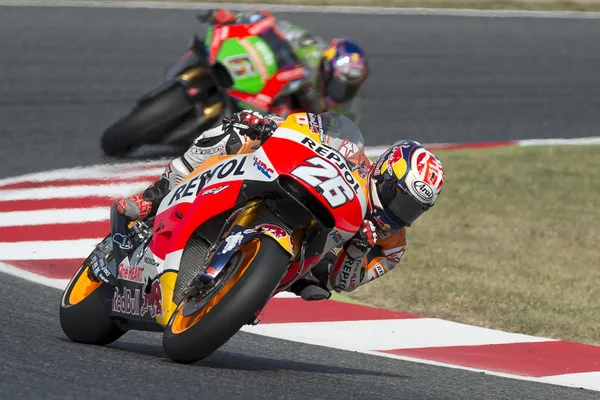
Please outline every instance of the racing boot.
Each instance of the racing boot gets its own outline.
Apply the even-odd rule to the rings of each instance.
[[[337,258],[334,252],[330,252],[323,257],[323,258],[314,268],[302,278],[292,284],[289,291],[307,301],[313,301],[329,299],[331,296],[331,291],[329,283],[329,273]]]

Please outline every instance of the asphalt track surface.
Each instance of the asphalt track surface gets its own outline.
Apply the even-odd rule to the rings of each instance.
[[[365,118],[361,125],[368,145],[386,145],[402,138],[413,138],[426,143],[484,141],[531,138],[597,136],[600,123],[600,24],[595,20],[490,18],[297,14],[276,14],[307,27],[327,39],[340,35],[355,37],[367,49],[372,65],[372,73],[365,94]],[[136,98],[161,81],[166,68],[184,52],[189,38],[201,27],[191,11],[64,8],[34,8],[2,7],[0,13],[0,177],[49,168],[106,162],[99,148],[100,134],[116,119],[130,110]]]
[[[414,137],[426,142],[437,142],[596,135],[600,89],[598,40],[600,27],[594,20],[530,20],[427,17],[398,17],[341,16],[300,14],[283,15],[329,37],[344,33],[359,38],[369,51],[373,63],[373,75],[369,84],[364,128],[368,144],[387,144],[399,137]],[[337,399],[341,398],[388,399],[597,399],[597,393],[323,348],[241,333],[205,361],[188,367],[169,362],[162,352],[159,335],[132,332],[107,348],[78,345],[66,340],[58,324],[59,291],[0,274],[0,299],[3,309],[0,330],[0,398],[22,399],[117,398],[218,398]],[[98,147],[99,133],[113,120],[128,110],[136,96],[161,80],[164,67],[181,54],[196,25],[190,12],[141,10],[0,8],[0,177],[53,168],[105,162]]]
[[[500,400],[513,399],[546,400],[597,399],[599,393],[550,385],[513,380],[458,370],[413,363],[273,339],[241,332],[223,347],[204,361],[191,365],[177,365],[165,357],[162,350],[160,334],[130,332],[109,347],[88,346],[72,343],[65,338],[58,321],[59,290],[45,287],[6,275],[0,275],[0,299],[3,306],[3,322],[0,326],[0,399],[102,399],[119,398],[146,399],[196,398],[201,399],[377,399],[437,400],[464,399]]]

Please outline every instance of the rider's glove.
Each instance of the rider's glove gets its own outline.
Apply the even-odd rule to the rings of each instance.
[[[255,111],[248,110],[244,110],[238,113],[234,113],[230,119],[225,121],[223,127],[225,131],[231,128],[235,128],[239,129],[239,134],[245,135],[251,139],[254,140],[260,139],[261,137],[268,136],[277,128],[277,124],[272,120]]]
[[[365,219],[357,232],[347,243],[345,249],[348,256],[356,260],[361,259],[368,254],[370,250],[374,247],[377,239],[376,229],[374,224],[370,220]]]

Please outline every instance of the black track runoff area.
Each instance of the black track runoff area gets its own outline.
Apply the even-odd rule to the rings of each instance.
[[[357,38],[367,49],[373,64],[362,125],[368,145],[387,144],[405,136],[427,142],[450,142],[538,137],[572,137],[597,135],[600,86],[600,26],[596,21],[435,17],[386,17],[339,15],[279,14],[328,37],[346,35]],[[486,399],[598,399],[598,393],[496,377],[482,374],[347,352],[239,333],[223,348],[201,363],[185,366],[172,363],[163,355],[159,335],[133,332],[107,348],[71,344],[62,334],[58,321],[59,291],[0,274],[0,299],[4,308],[0,333],[0,399],[204,398],[209,399]],[[163,69],[184,51],[187,41],[197,26],[191,11],[0,7],[0,178],[60,167],[106,162],[99,149],[99,137],[103,129],[132,106],[134,99],[162,79]]]

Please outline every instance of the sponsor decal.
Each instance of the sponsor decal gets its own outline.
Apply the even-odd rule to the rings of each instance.
[[[404,254],[406,250],[406,246],[401,246],[397,247],[385,250],[384,248],[383,252],[384,256],[390,261],[395,263],[399,263]]]
[[[323,129],[322,125],[321,118],[320,116],[312,113],[307,113],[308,121],[308,125],[311,132],[317,134],[323,134]]]
[[[210,168],[198,175],[192,178],[184,184],[176,188],[168,204],[169,206],[174,203],[174,202],[187,197],[194,197],[210,182],[216,179],[223,179],[232,176],[243,176],[246,172],[244,168],[247,160],[247,155],[242,158],[240,159],[231,159],[214,167]]]
[[[109,283],[108,277],[112,276],[105,261],[104,257],[100,257],[95,253],[93,253],[90,260],[93,273],[96,276],[104,282]]]
[[[336,244],[340,244],[343,240],[343,238],[339,231],[335,230],[333,230],[329,232],[329,236]]]
[[[271,66],[275,64],[276,62],[272,52],[265,43],[261,41],[257,41],[254,45],[255,47],[258,51],[267,65],[267,66]]]
[[[157,267],[160,265],[159,262],[158,262],[151,257],[146,256],[146,257],[143,258],[144,263]]]
[[[143,316],[147,313],[149,313],[150,317],[154,318],[157,316],[163,316],[162,299],[162,289],[159,280],[154,280],[151,285],[149,293],[144,293],[142,294],[144,301],[141,310],[141,315]]]
[[[284,229],[279,226],[270,224],[261,224],[253,228],[244,230],[243,233],[246,234],[262,231],[268,232],[273,235],[276,240],[279,240],[284,238],[289,237],[292,248],[295,247],[294,240]]]
[[[389,164],[393,164],[403,158],[402,150],[401,150],[400,146],[395,146],[392,150],[390,154],[387,159]]]
[[[275,24],[275,19],[272,17],[267,17],[258,22],[254,25],[252,26],[248,29],[248,33],[251,35],[256,35]]]
[[[277,80],[284,82],[301,79],[304,78],[306,72],[304,68],[305,67],[298,67],[293,69],[279,72],[276,76]]]
[[[224,154],[225,152],[225,146],[223,145],[219,145],[215,147],[205,148],[199,147],[195,145],[191,147],[190,151],[192,154],[199,155],[205,155]]]
[[[349,185],[353,187],[355,191],[359,190],[360,186],[355,180],[343,156],[338,152],[329,147],[321,145],[311,139],[305,136],[301,142],[301,143],[308,147],[316,153],[330,161],[342,171],[343,171],[343,176]]]
[[[272,97],[261,93],[256,96],[256,99],[264,103],[265,104],[269,104],[273,101]]]
[[[112,302],[112,311],[117,313],[135,316],[144,316],[148,315],[152,318],[159,316],[163,316],[162,299],[162,289],[158,280],[154,280],[149,286],[149,291],[145,290],[143,291],[138,288],[133,290],[124,287],[122,295],[118,287],[115,287]]]
[[[143,276],[144,268],[139,266],[131,265],[130,266],[128,258],[126,258],[118,265],[118,275],[119,279],[139,283],[143,283]]]
[[[264,80],[268,79],[268,74],[267,69],[265,65],[259,55],[254,46],[245,39],[241,39],[239,42],[250,56],[253,62],[252,62],[245,56],[249,63],[257,67],[260,77]]]
[[[232,75],[237,78],[246,78],[255,76],[259,73],[255,70],[254,65],[250,59],[247,55],[236,55],[228,58],[224,60],[224,63]]]
[[[116,233],[113,237],[113,242],[117,243],[121,249],[126,250],[131,250],[133,247],[133,245],[130,238],[127,236],[120,233]]]
[[[381,263],[377,263],[373,269],[374,275],[372,279],[378,278],[386,272]]]
[[[340,282],[340,287],[343,289],[350,289],[354,288],[356,277],[356,271],[362,263],[362,259],[356,260],[350,257],[346,257],[340,272],[341,277]]]
[[[288,236],[288,233],[282,228],[276,225],[268,224],[262,224],[257,226],[253,229],[248,229],[244,231],[244,235],[250,233],[254,231],[265,231],[270,233],[278,240]]]
[[[244,236],[244,234],[240,231],[233,235],[229,236],[225,239],[226,244],[223,248],[221,254],[224,254],[229,252],[235,249],[241,242]]]
[[[363,160],[360,164],[358,168],[358,173],[360,177],[364,179],[366,177],[368,170],[367,166],[365,161]]]
[[[131,289],[127,288],[123,288],[123,294],[121,294],[119,288],[115,286],[112,302],[112,311],[118,313],[136,316],[140,316],[140,289],[138,288],[134,290],[133,295]]]
[[[205,195],[216,194],[224,190],[230,186],[231,185],[222,185],[224,186],[220,186],[209,189],[203,192],[202,195]]]
[[[255,156],[253,158],[253,166],[257,169],[264,175],[268,178],[271,178],[271,174],[275,171],[271,168],[266,165],[267,164]]]
[[[342,143],[339,147],[339,151],[344,157],[348,158],[355,154],[360,150],[357,144],[353,142],[346,139],[344,139]]]
[[[218,271],[214,268],[211,266],[210,266],[206,269],[205,273],[213,277],[215,277],[217,275]]]
[[[391,231],[391,226],[387,223],[383,221],[380,215],[376,215],[375,214],[374,219],[377,223],[383,232],[387,232]],[[383,235],[379,235],[383,238],[384,237]],[[386,237],[390,236],[391,235],[387,235]]]
[[[432,188],[426,183],[422,181],[413,181],[412,183],[412,187],[416,195],[416,196],[425,201],[431,201],[433,198],[434,193]]]

